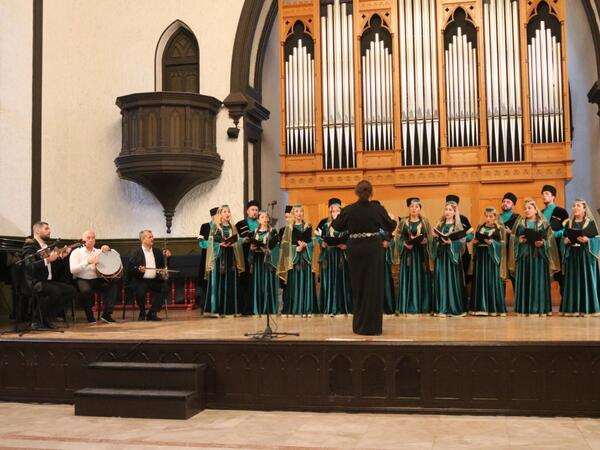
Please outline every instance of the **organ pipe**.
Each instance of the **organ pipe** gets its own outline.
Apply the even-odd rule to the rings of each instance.
[[[353,56],[353,23],[351,9],[351,4],[345,3],[336,0],[331,4],[327,4],[325,13],[321,18],[321,51],[323,63],[322,74],[322,84],[326,87],[322,100],[323,115],[324,165],[325,169],[340,168],[349,168],[355,166],[355,134]]]
[[[393,149],[394,142],[393,123],[393,90],[392,51],[380,37],[380,32],[374,32],[370,40],[363,42],[364,52],[362,59],[363,136],[364,146],[365,151]]]
[[[485,54],[486,62],[486,81],[488,144],[488,158],[489,162],[519,161],[523,159],[522,140],[521,77],[519,54],[519,38],[518,1],[514,0],[490,0],[483,3]]]
[[[401,88],[401,119],[403,158],[403,165],[439,164],[439,119],[437,82],[437,36],[436,31],[435,0],[398,0],[400,59],[399,64]]]
[[[286,127],[286,153],[290,155],[297,155],[314,153],[315,145],[315,122],[314,99],[314,57],[302,40],[298,38],[288,55],[284,65],[286,109],[285,113]]]
[[[291,1],[282,3],[287,29],[283,39],[282,94],[285,149],[286,155],[304,155],[316,153],[318,137],[324,169],[343,169],[356,167],[355,113],[361,116],[362,149],[366,152],[394,150],[397,141],[402,149],[402,166],[440,165],[439,138],[439,89],[445,89],[445,125],[448,148],[481,146],[481,126],[486,127],[487,161],[492,162],[522,161],[524,157],[523,107],[525,106],[532,144],[564,142],[566,132],[564,95],[563,50],[561,11],[554,3],[535,0],[524,5],[518,0],[482,0],[464,9],[451,0],[394,0],[394,4],[353,0],[358,16],[353,18],[353,2],[349,0],[321,0],[317,3]],[[443,63],[443,81],[439,76],[438,61]],[[527,14],[527,31],[523,27],[522,14]],[[369,167],[378,158],[365,157]],[[442,24],[449,12],[452,16],[447,26]],[[436,17],[438,10],[444,11],[442,20]],[[359,109],[353,95],[360,95]],[[449,159],[451,165],[463,158]],[[394,133],[401,133],[398,142]]]
[[[530,40],[528,44],[530,94],[530,114],[532,138],[532,143],[548,143],[564,141],[564,109],[562,93],[562,49],[558,37],[552,34],[552,30],[546,27],[546,23],[542,20],[536,28],[534,36]]]
[[[451,41],[444,53],[446,65],[446,79],[448,106],[447,121],[448,127],[448,147],[456,147],[475,146],[479,145],[479,136],[478,129],[479,113],[477,103],[478,93],[478,85],[476,73],[477,57],[476,49],[464,33],[460,25],[451,37]]]

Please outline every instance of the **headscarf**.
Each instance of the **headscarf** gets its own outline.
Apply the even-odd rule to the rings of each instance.
[[[545,226],[549,226],[549,224],[540,210],[535,200],[531,198],[524,198],[524,206],[528,205],[533,206],[536,212],[536,217],[535,221],[536,231]],[[528,219],[523,214],[520,218],[522,222],[526,222]]]
[[[458,205],[455,201],[448,201],[445,203],[445,207],[451,205],[455,213],[454,216],[454,222],[451,229],[450,228],[450,233],[459,231],[463,230],[463,226],[460,218],[460,214],[459,210]],[[445,224],[446,220],[445,215],[442,215],[436,227],[441,230]]]
[[[269,217],[269,221],[267,225],[267,231],[270,233],[273,229],[271,225],[270,218],[271,220],[270,215],[267,211],[263,210],[260,210],[258,214],[258,220],[260,220],[260,216],[262,215],[266,215]],[[258,239],[258,234],[260,230],[260,223],[259,225],[254,232],[254,236],[253,236],[257,241]]]
[[[595,226],[597,233],[598,231],[598,222],[586,201],[582,199],[575,199],[573,204],[578,203],[582,203],[585,207],[585,213],[583,223],[581,228],[585,230],[588,226],[593,225]],[[593,246],[590,241],[587,249],[594,257],[600,261],[600,248],[597,244]],[[569,228],[573,226],[575,219],[574,215],[572,214],[569,219],[565,220],[564,224],[565,228]],[[567,258],[570,251],[570,246],[565,246],[564,249],[565,252],[563,260],[563,266],[566,264]]]
[[[304,212],[303,223],[303,231],[312,226],[308,221],[306,212],[302,204],[296,204],[293,207],[282,237],[280,248],[279,262],[277,268],[278,275],[283,281],[287,283],[287,276],[289,271],[293,269],[294,259],[294,246],[292,240],[295,223],[295,210],[300,209]],[[316,252],[318,246],[313,246],[312,265],[313,272],[318,272],[318,256]]]
[[[223,230],[223,226],[222,213],[225,208],[230,209],[228,204],[224,204],[219,207],[214,223],[212,224],[208,240],[206,257],[205,276],[206,280],[213,268],[215,258],[220,257],[220,246],[215,256],[215,243],[214,238],[218,229],[220,231],[222,236],[225,237]],[[241,273],[245,270],[245,265],[243,251],[242,247],[239,241],[232,245],[237,270]],[[237,235],[238,233],[232,217],[229,220],[229,225],[231,229],[231,235]]]
[[[432,245],[433,241],[433,236],[430,223],[423,213],[423,206],[421,200],[415,196],[411,198],[407,199],[407,207],[410,207],[413,203],[417,203],[420,207],[419,218],[421,222],[418,226],[416,236],[423,234],[425,234],[428,242],[425,246],[425,248],[429,270],[433,272],[434,264]],[[403,251],[399,241],[401,237],[402,230],[405,228],[410,230],[410,211],[408,215],[400,219],[396,231],[396,242],[394,254],[394,263],[399,264],[402,251]]]
[[[560,271],[560,261],[558,251],[551,227],[548,222],[540,211],[534,199],[527,197],[524,201],[524,206],[530,205],[533,206],[536,212],[535,226],[535,230],[543,233],[544,239],[546,242],[550,276]],[[511,242],[509,249],[509,270],[512,275],[516,270],[516,261],[515,252],[519,237],[514,231],[510,236]],[[523,215],[516,220],[513,230],[518,230],[520,226],[525,227],[528,219]]]
[[[336,207],[340,208],[340,215],[341,213],[341,203],[336,202],[332,203],[331,200],[338,200],[336,199],[330,199],[330,203],[328,207],[328,214],[326,222],[329,225],[333,222],[332,208]],[[329,226],[328,230],[329,235],[333,237],[334,235],[335,230],[330,226]],[[315,230],[315,234],[319,231]]]
[[[496,261],[499,265],[500,269],[500,276],[502,280],[505,280],[507,276],[507,266],[506,262],[507,258],[506,244],[506,235],[505,228],[500,219],[500,216],[497,209],[493,207],[486,207],[482,215],[480,223],[477,227],[476,232],[483,234],[487,233],[482,231],[482,227],[487,227],[487,214],[494,214],[495,218],[493,226],[494,230],[491,234],[498,232],[500,236],[500,243],[501,247],[500,260]],[[472,274],[475,257],[472,257],[468,273]],[[496,259],[498,254],[493,254]]]
[[[486,207],[483,212],[482,216],[476,231],[480,231],[478,230],[483,226],[487,226],[486,223],[487,222],[486,218],[487,214],[493,214],[497,217],[496,218],[494,222],[494,227],[498,229],[499,230],[504,230],[504,227],[500,219],[500,215],[497,209],[493,207]]]
[[[573,205],[576,203],[580,203],[584,205],[585,207],[585,213],[583,227],[581,228],[586,228],[589,224],[591,221],[596,222],[593,213],[589,207],[589,206],[586,200],[582,199],[576,199],[573,201]],[[569,227],[570,225],[571,227],[575,220],[575,218],[573,214],[571,214],[569,218]]]
[[[264,245],[264,262],[270,264],[276,271],[279,260],[279,251],[276,247],[270,248],[269,244],[271,240],[276,232],[275,230],[271,225],[270,216],[268,212],[264,210],[258,212],[259,220],[261,215],[266,215],[269,219],[266,232],[262,239],[259,239],[259,234],[261,230],[259,225],[253,233],[253,239],[257,241],[261,241]]]

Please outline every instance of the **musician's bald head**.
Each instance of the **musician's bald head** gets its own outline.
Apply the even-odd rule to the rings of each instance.
[[[86,247],[91,250],[94,246],[96,241],[95,231],[91,230],[86,230],[82,235],[82,239]]]
[[[89,230],[84,231],[82,235],[82,239],[84,240],[87,238],[85,237],[91,236],[95,237],[96,235],[94,230],[89,229]]]

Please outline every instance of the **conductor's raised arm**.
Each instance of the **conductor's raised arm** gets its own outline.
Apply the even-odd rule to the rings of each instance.
[[[387,211],[382,205],[378,205],[380,210],[379,213],[379,217],[381,228],[390,233],[394,231],[397,226],[397,221],[392,218]]]

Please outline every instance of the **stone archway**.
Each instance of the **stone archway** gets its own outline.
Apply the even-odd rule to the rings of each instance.
[[[242,9],[235,37],[232,59],[230,88],[231,92],[224,101],[225,106],[229,109],[229,113],[237,129],[240,119],[242,119],[244,171],[244,203],[251,197],[261,200],[261,157],[262,121],[269,119],[270,111],[262,105],[262,71],[265,53],[269,36],[277,15],[277,0],[246,0]],[[233,129],[230,136],[235,136],[237,130]]]

